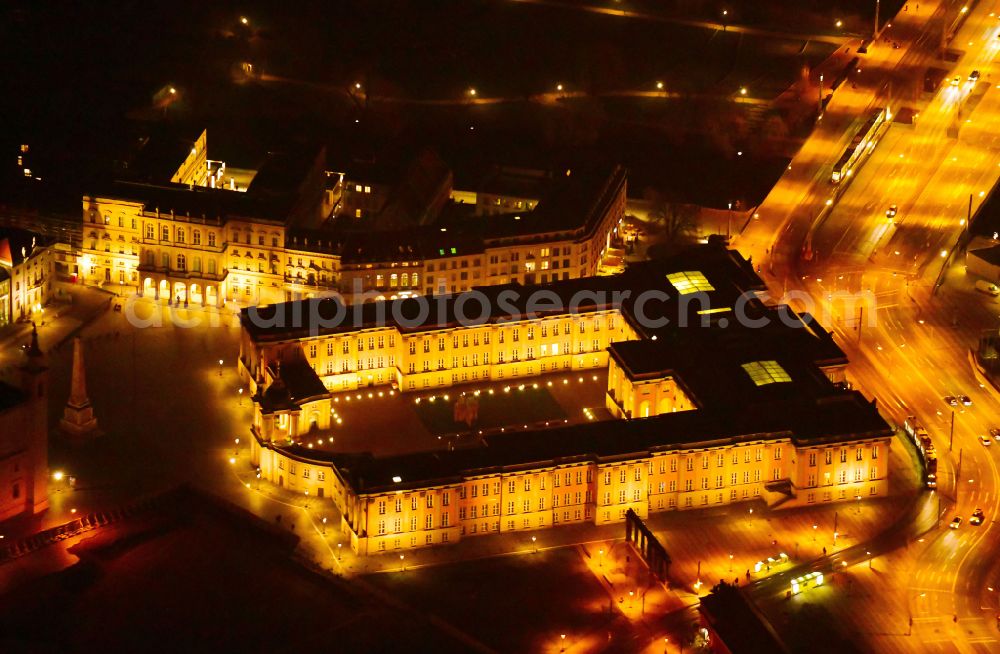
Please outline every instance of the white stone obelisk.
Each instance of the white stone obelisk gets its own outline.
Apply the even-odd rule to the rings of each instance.
[[[82,345],[81,341],[78,336],[74,341],[71,386],[70,397],[64,409],[64,415],[60,423],[61,430],[69,435],[78,437],[89,435],[96,435],[98,431],[97,422],[87,395]]]

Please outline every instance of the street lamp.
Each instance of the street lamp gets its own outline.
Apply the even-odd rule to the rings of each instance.
[[[338,543],[337,546],[337,560],[340,561],[341,559],[341,553],[342,543]]]
[[[599,563],[599,567],[603,568],[604,549],[602,548],[600,549],[599,550],[599,557],[600,555]]]
[[[664,86],[664,84],[662,81],[658,81],[656,84],[657,91],[658,90],[663,90]]]
[[[249,21],[247,17],[245,16],[241,16],[240,19],[241,24],[246,25],[248,25]]]
[[[222,367],[224,362],[223,359],[219,359],[218,362],[219,366],[218,375],[220,378],[222,375]]]
[[[872,570],[872,560],[870,551],[866,551],[866,556],[868,557],[869,569]]]
[[[729,570],[730,574],[732,572],[734,555],[735,554],[731,553],[729,555]]]
[[[537,552],[537,546],[535,545],[536,541],[536,537],[532,535],[531,540],[533,545],[534,551],[535,552]]]
[[[815,523],[812,527],[814,531],[813,541],[815,542],[816,540],[816,532],[818,528],[818,525],[816,524]]]
[[[238,437],[234,439],[234,456],[238,456],[238,448],[240,441]]]
[[[242,398],[244,390],[242,387],[238,389],[239,399],[239,406],[242,406]]]
[[[402,571],[405,571],[405,557],[402,553],[401,555],[400,553],[399,558],[401,562],[401,567]]]
[[[562,634],[560,635],[561,643],[561,647],[560,651],[562,652],[565,651],[565,642],[566,634]]]
[[[324,536],[326,533],[326,528],[327,518],[323,516],[322,521],[322,532]]]
[[[739,91],[740,95],[742,96],[746,96],[748,91],[746,87],[741,87]]]

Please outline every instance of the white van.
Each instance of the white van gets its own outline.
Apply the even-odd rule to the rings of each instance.
[[[990,282],[983,280],[979,280],[975,282],[975,289],[992,296],[996,296],[1000,295],[1000,288],[996,285]]]

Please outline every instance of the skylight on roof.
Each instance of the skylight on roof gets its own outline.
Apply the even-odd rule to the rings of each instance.
[[[774,383],[791,382],[791,377],[780,365],[777,361],[771,360],[766,361],[758,361],[742,364],[742,368],[747,372],[753,382],[758,386]]]
[[[715,290],[700,271],[682,271],[665,275],[667,279],[681,295],[685,295],[700,292],[707,292]]]

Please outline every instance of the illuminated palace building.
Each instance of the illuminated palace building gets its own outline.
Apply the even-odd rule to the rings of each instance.
[[[120,179],[83,197],[81,281],[182,305],[259,305],[338,292],[348,299],[383,299],[468,290],[481,284],[534,283],[588,276],[617,270],[616,234],[625,211],[626,173],[620,166],[588,167],[527,175],[528,185],[516,171],[493,170],[471,185],[476,191],[455,190],[451,171],[434,153],[422,152],[404,166],[359,162],[330,166],[323,148],[275,151],[236,165],[210,158],[206,131],[195,139],[174,142],[150,141],[133,155]]]
[[[630,507],[639,514],[758,500],[773,506],[792,506],[885,495],[891,431],[871,403],[845,383],[846,356],[811,316],[764,303],[755,293],[765,288],[749,264],[736,253],[710,244],[661,262],[637,264],[618,275],[552,282],[536,286],[512,284],[426,300],[418,298],[344,307],[331,299],[299,301],[244,311],[239,371],[253,392],[252,456],[263,478],[297,492],[330,499],[342,513],[342,528],[356,551],[364,554],[453,542],[472,535],[546,528],[582,522],[602,524],[620,521]],[[452,386],[487,380],[519,384],[549,372],[578,373],[607,369],[606,407],[615,418],[543,429],[489,430],[472,447],[387,456],[361,452],[319,451],[301,439],[337,433],[330,416],[340,390],[374,386],[418,399]],[[458,321],[459,305],[476,305],[471,323]],[[542,291],[546,294],[537,308],[527,304]],[[429,315],[420,315],[418,304],[430,305]],[[499,307],[502,294],[517,296]]]

